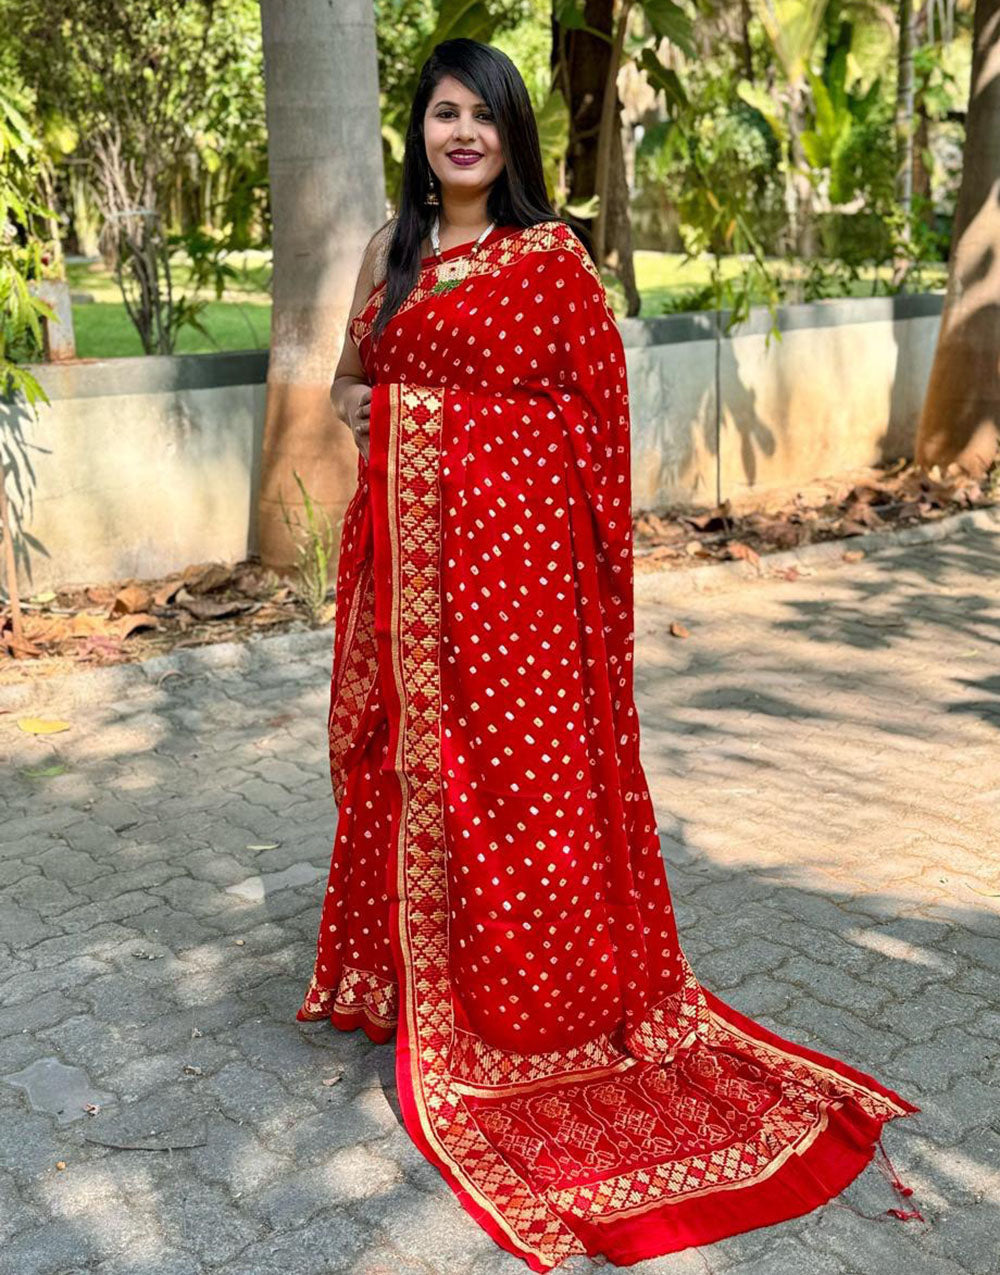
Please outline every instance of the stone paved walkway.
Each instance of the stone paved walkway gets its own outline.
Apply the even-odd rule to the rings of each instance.
[[[101,695],[101,674],[81,676],[1,715],[0,948],[0,1275],[336,1275],[522,1275],[527,1265],[500,1251],[463,1210],[402,1129],[395,1092],[393,1046],[293,1021],[310,969],[334,823],[324,739],[331,632],[152,661],[118,695]],[[898,1203],[874,1164],[836,1202],[797,1220],[628,1268],[638,1275],[987,1275],[1000,1271],[1000,882],[996,873],[1000,840],[1000,535],[984,533],[933,545],[887,551],[858,565],[637,610],[637,678],[644,753],[686,952],[704,982],[742,1011],[875,1074],[923,1107],[921,1114],[890,1124],[884,1141],[928,1221],[860,1220]],[[66,716],[71,730],[33,739],[15,725],[27,712]],[[577,1258],[563,1269],[581,1275],[597,1265]],[[689,628],[687,639],[666,635],[672,619]]]

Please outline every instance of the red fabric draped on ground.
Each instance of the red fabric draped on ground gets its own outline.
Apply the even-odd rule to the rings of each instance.
[[[396,1076],[406,1128],[479,1224],[535,1271],[547,1271],[571,1254],[601,1254],[625,1264],[801,1214],[839,1193],[872,1157],[883,1123],[919,1108],[848,1064],[780,1038],[702,988],[680,948],[639,741],[632,682],[633,604],[628,386],[622,342],[597,272],[576,236],[560,222],[494,229],[463,284],[437,294],[432,260],[425,259],[418,283],[377,343],[370,331],[383,291],[377,287],[352,327],[373,387],[369,459],[359,458],[359,486],[344,518],[330,714],[330,761],[339,820],[313,975],[299,1019],[321,1018],[386,1040],[395,1026]]]

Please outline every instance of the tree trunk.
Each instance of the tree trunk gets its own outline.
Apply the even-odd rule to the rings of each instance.
[[[912,207],[914,173],[914,54],[916,43],[916,18],[913,0],[898,0],[897,18],[898,26],[896,101],[894,125],[896,149],[895,193],[897,202],[908,216]],[[901,286],[912,266],[912,231],[908,221],[903,228],[901,236],[901,251],[894,257],[892,275],[894,287]]]
[[[740,0],[740,17],[739,21],[740,35],[740,52],[743,75],[750,83],[754,84],[753,54],[750,33],[750,27],[751,11],[750,0]]]
[[[933,223],[932,211],[928,205],[932,195],[931,172],[925,161],[925,154],[929,151],[931,142],[930,119],[922,102],[917,104],[915,120],[913,152],[913,195],[927,202],[928,206],[925,210],[922,219],[924,223],[929,226]]]
[[[274,282],[266,409],[256,523],[257,549],[263,562],[281,569],[294,561],[294,544],[282,517],[281,498],[293,518],[302,514],[302,499],[292,471],[298,471],[310,496],[328,511],[337,533],[333,553],[339,552],[339,530],[343,512],[355,486],[358,452],[348,428],[336,418],[329,396],[364,244],[386,215],[374,18],[370,0],[298,0],[293,6],[278,0],[261,0],[270,193],[273,228]]]
[[[934,360],[917,435],[915,459],[923,467],[956,465],[960,471],[981,477],[996,458],[1000,444],[1000,188],[1000,73],[1000,0],[977,0],[974,22],[972,68],[961,186],[956,208],[947,287]]]
[[[806,125],[806,94],[804,81],[797,80],[789,85],[789,110],[788,114],[790,175],[786,203],[790,216],[790,235],[796,253],[804,259],[812,258],[815,254],[815,223],[813,213],[813,190],[808,177],[808,166],[801,139]]]
[[[554,49],[565,49],[565,61],[559,83],[567,99],[570,120],[567,160],[568,203],[584,202],[598,192],[599,144],[604,103],[612,53],[609,43],[584,31],[570,28],[560,30],[553,21]],[[605,185],[604,247],[599,263],[614,270],[625,291],[627,315],[639,314],[641,299],[635,283],[628,186],[621,135],[621,106],[615,91],[611,123],[606,134],[607,178]],[[616,0],[587,0],[585,14],[587,24],[612,36],[615,25]],[[600,250],[595,236],[595,249]]]
[[[914,65],[916,22],[912,0],[898,0],[898,43],[895,130],[897,152],[896,199],[905,210],[909,211],[912,202],[913,180]]]
[[[626,305],[625,316],[635,316],[640,313],[641,297],[636,284],[631,236],[631,220],[630,201],[621,124],[617,109],[611,140],[610,170],[607,191],[606,262],[615,272],[624,289]]]

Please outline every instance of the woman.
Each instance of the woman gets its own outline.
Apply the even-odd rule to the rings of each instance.
[[[491,47],[460,38],[439,45],[423,68],[408,129],[400,210],[367,250],[332,395],[359,444],[358,488],[344,516],[328,738],[339,823],[311,983],[297,1018],[362,1029],[377,1042],[396,1032],[396,1078],[406,1128],[479,1224],[535,1271],[547,1271],[572,1254],[604,1254],[621,1265],[802,1214],[839,1193],[872,1158],[884,1121],[919,1110],[869,1075],[772,1034],[702,988],[680,949],[645,775],[632,685],[633,617],[628,386],[622,342],[595,266],[577,234],[556,216],[546,198],[537,134],[524,84],[511,61]]]

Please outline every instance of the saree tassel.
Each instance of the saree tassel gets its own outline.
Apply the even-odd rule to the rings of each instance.
[[[914,1220],[927,1221],[918,1209],[889,1208],[878,1214],[869,1214],[859,1209],[851,1203],[831,1200],[830,1205],[850,1212],[861,1219],[883,1223],[890,1217],[903,1221]],[[881,1153],[882,1159],[875,1158],[879,1169],[902,1199],[907,1199],[914,1194],[913,1189],[903,1183],[885,1149],[880,1135],[876,1145],[877,1151]]]
[[[879,1167],[903,1200],[907,1199],[913,1195],[913,1189],[903,1183],[898,1174],[893,1163],[885,1149],[880,1135],[877,1145],[885,1163],[879,1161]],[[915,1220],[926,1221],[919,1209],[888,1208],[886,1213],[902,1221]]]

